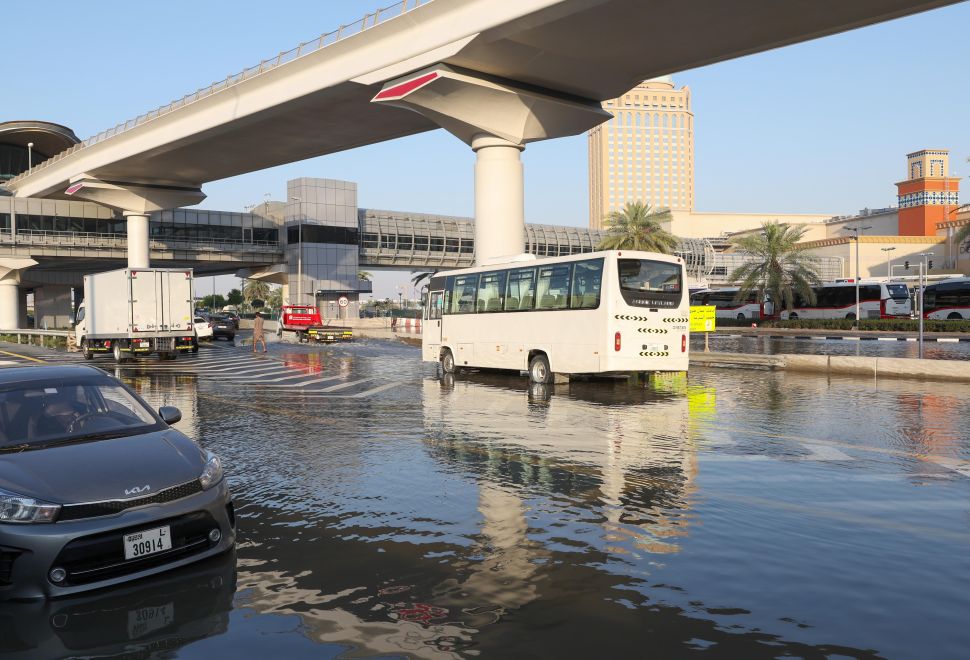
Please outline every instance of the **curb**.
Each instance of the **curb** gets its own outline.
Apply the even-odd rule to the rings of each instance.
[[[914,342],[918,341],[918,337],[908,337],[898,336],[888,337],[866,336],[834,336],[812,335],[747,335],[735,333],[715,333],[710,334],[710,338],[732,338],[737,337],[779,339],[790,339],[820,341],[824,340],[831,341],[905,341]],[[954,343],[965,342],[970,344],[970,337],[925,337],[923,342]]]

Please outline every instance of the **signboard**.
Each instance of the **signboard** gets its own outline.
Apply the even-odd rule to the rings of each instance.
[[[345,296],[340,296],[337,301],[339,306],[343,308],[348,306],[349,304],[349,299]]]
[[[690,306],[690,332],[711,332],[715,331],[716,321],[716,306],[710,305],[706,306]]]

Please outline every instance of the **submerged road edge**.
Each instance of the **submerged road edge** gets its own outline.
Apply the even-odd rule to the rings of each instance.
[[[691,352],[690,366],[700,366],[794,371],[890,378],[906,378],[926,380],[940,380],[970,382],[970,362],[959,360],[935,360],[904,358],[825,355],[800,355],[792,354],[758,355],[716,352]]]

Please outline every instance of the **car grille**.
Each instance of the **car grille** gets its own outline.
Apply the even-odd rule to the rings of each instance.
[[[202,491],[202,487],[198,479],[162,490],[154,494],[139,498],[124,500],[112,500],[97,502],[64,505],[58,518],[58,522],[114,515],[128,509],[145,505],[165,503],[184,498]]]
[[[17,558],[22,552],[11,548],[6,548],[0,547],[0,585],[7,585],[11,583],[12,572],[14,563]]]
[[[110,532],[77,538],[64,547],[51,567],[61,567],[67,571],[68,577],[60,586],[81,585],[126,575],[162,565],[206,551],[215,545],[208,538],[208,533],[218,526],[212,515],[204,510],[175,518],[154,521]],[[127,561],[124,556],[123,535],[166,525],[170,527],[172,546],[171,550]]]

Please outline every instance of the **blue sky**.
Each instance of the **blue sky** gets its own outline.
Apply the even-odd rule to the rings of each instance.
[[[904,154],[922,148],[950,148],[953,173],[970,176],[970,71],[970,3],[966,3],[790,47],[674,74],[675,83],[692,87],[695,117],[696,207],[707,211],[851,213],[863,208],[895,204],[894,182],[904,177]],[[165,103],[384,5],[378,0],[293,0],[279,4],[246,1],[145,3],[105,1],[82,6],[35,0],[4,7],[4,51],[8,54],[0,92],[3,119],[45,119],[70,126],[82,138]],[[360,206],[470,216],[473,210],[473,156],[466,146],[442,131],[435,132],[283,166],[205,185],[205,208],[236,210],[263,199],[263,192],[281,200],[289,177],[316,176],[357,181]],[[526,213],[528,221],[586,226],[588,219],[586,136],[529,145],[523,155],[526,171]],[[379,277],[376,294],[390,296],[401,275]]]

